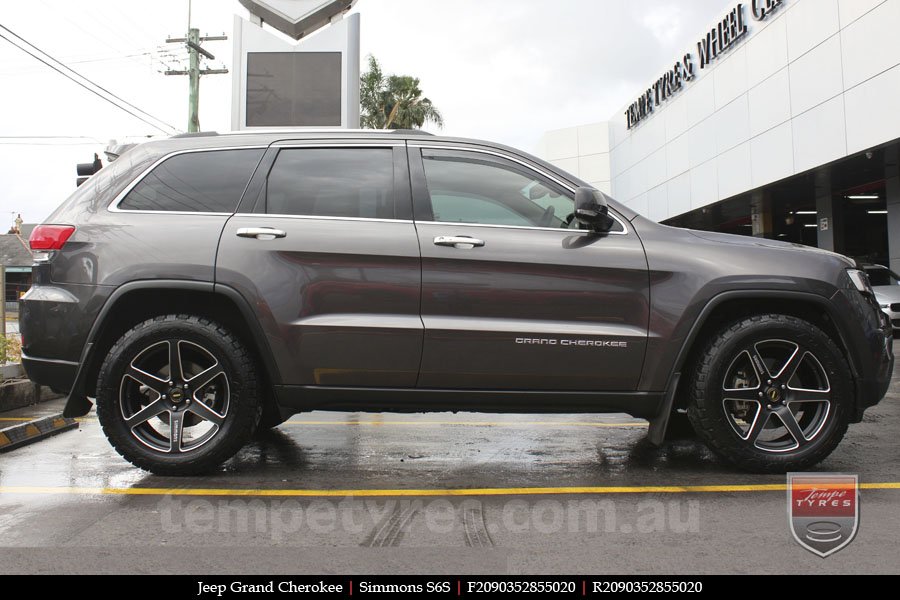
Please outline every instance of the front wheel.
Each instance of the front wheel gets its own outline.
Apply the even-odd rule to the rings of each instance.
[[[698,359],[691,382],[688,415],[697,433],[712,450],[736,466],[750,471],[771,473],[806,469],[826,458],[839,443],[847,430],[852,404],[851,376],[845,359],[835,344],[822,330],[807,322],[791,316],[771,314],[742,319],[721,330],[708,344]]]
[[[115,449],[126,459],[137,466],[157,474],[172,475],[196,474],[211,470],[232,456],[249,440],[258,424],[261,413],[256,369],[250,353],[236,337],[222,326],[200,317],[183,315],[166,315],[143,322],[125,333],[111,349],[100,370],[97,394],[97,413],[104,432]]]

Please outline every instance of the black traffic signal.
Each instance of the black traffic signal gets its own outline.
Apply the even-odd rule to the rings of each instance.
[[[89,163],[77,163],[77,173],[78,177],[76,181],[76,186],[80,186],[92,175],[99,171],[104,166],[97,153],[95,153],[93,162]]]

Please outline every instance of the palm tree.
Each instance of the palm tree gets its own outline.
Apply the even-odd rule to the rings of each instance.
[[[428,98],[423,97],[419,79],[414,77],[393,75],[385,77],[377,60],[369,55],[369,70],[361,76],[360,98],[362,127],[374,129],[420,129],[427,121],[443,128],[443,119],[441,114]]]
[[[373,129],[383,129],[386,121],[383,108],[383,97],[386,86],[385,79],[379,64],[373,56],[368,55],[369,70],[360,76],[360,104],[361,112],[360,120],[362,128]]]

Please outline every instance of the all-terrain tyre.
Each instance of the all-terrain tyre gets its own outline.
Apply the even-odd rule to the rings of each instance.
[[[187,315],[164,315],[142,322],[128,331],[114,344],[100,368],[97,391],[97,413],[104,432],[117,452],[134,465],[160,475],[192,475],[210,471],[237,453],[252,436],[259,423],[261,412],[259,381],[254,360],[247,348],[226,328],[205,318]]]
[[[815,325],[796,317],[778,314],[765,314],[738,320],[718,331],[708,342],[698,357],[690,380],[688,416],[696,432],[713,451],[729,462],[745,470],[763,473],[778,473],[804,470],[826,458],[840,442],[848,428],[853,402],[853,387],[847,361],[831,338]]]

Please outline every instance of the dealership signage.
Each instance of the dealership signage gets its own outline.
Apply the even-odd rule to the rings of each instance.
[[[697,61],[691,53],[686,54],[674,66],[656,81],[629,106],[625,113],[628,129],[632,128],[651,115],[656,107],[661,105],[696,77],[695,65],[699,64],[699,69],[704,69],[732,48],[749,33],[745,12],[745,3],[739,3],[729,12],[702,38],[697,43]],[[758,21],[762,21],[781,6],[784,0],[751,0],[749,7],[751,15]]]

